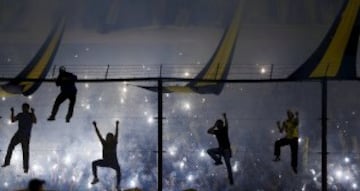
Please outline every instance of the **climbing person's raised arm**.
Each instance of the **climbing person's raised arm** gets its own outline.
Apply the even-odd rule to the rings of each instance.
[[[97,126],[96,121],[93,121],[93,124],[97,135],[101,142],[105,142],[105,141],[102,137],[99,131]]]

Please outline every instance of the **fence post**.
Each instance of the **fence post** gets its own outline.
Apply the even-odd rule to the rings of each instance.
[[[162,64],[160,67],[160,76],[158,79],[158,191],[162,191],[163,169],[162,170],[163,160],[163,136],[162,138],[163,132],[163,89],[161,72],[162,70]]]
[[[105,75],[105,79],[107,79],[108,75],[109,67],[111,66],[107,65],[107,67]]]
[[[322,106],[322,115],[321,119],[322,125],[322,149],[321,154],[322,158],[321,159],[322,163],[321,168],[322,176],[321,180],[322,184],[322,191],[327,191],[327,153],[328,155],[327,148],[327,79],[325,78],[321,80]]]

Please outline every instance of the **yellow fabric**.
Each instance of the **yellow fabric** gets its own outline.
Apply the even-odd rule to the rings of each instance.
[[[1,85],[0,88],[0,97],[8,97],[12,95],[14,94],[11,94],[2,89]]]
[[[27,78],[34,79],[39,78],[41,74],[45,69],[52,55],[55,50],[57,43],[61,37],[62,31],[63,26],[58,28],[58,31],[56,31],[56,35],[54,37],[51,41],[47,49],[42,56],[38,63],[27,76]],[[20,85],[23,86],[23,91],[26,91],[30,89],[35,82],[25,81],[23,82],[21,82]],[[63,25],[65,24],[64,19],[61,24]]]
[[[318,65],[315,69],[311,74],[310,77],[322,77],[326,76],[328,77],[332,77],[336,76],[340,68],[342,59],[343,59],[344,53],[350,38],[351,32],[356,20],[357,14],[359,10],[360,4],[360,0],[350,0],[342,14],[341,20],[331,41],[322,59]]]
[[[194,92],[192,89],[186,86],[167,86],[169,87],[165,87],[163,88],[171,92],[184,93],[190,93]]]
[[[299,137],[298,128],[298,119],[294,118],[295,119],[290,119],[286,120],[283,124],[283,128],[285,129],[286,137],[286,138],[290,139],[294,138],[298,138]]]
[[[228,65],[232,54],[232,50],[234,49],[236,42],[237,36],[240,26],[241,13],[242,13],[240,4],[235,13],[234,17],[230,26],[222,42],[214,56],[214,57],[210,66],[204,75],[202,79],[213,80],[217,80],[221,79],[225,71],[226,67],[227,63]],[[198,82],[193,86],[198,87],[212,85],[213,85],[217,84],[214,82]]]

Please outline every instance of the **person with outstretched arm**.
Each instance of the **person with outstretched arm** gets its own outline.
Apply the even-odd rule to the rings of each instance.
[[[276,141],[274,145],[274,153],[275,157],[274,160],[275,162],[280,161],[281,147],[288,145],[290,145],[291,155],[291,165],[294,172],[295,173],[297,173],[297,168],[298,146],[298,140],[299,134],[298,130],[299,120],[299,116],[298,112],[295,112],[295,115],[291,110],[287,110],[287,119],[281,123],[280,121],[277,121],[277,129],[278,127],[280,133],[283,133],[285,130],[286,136]]]
[[[228,176],[230,184],[232,185],[234,184],[233,180],[233,176],[230,161],[231,156],[232,158],[232,154],[228,133],[228,122],[227,118],[226,113],[222,113],[225,121],[225,125],[223,121],[224,120],[219,119],[215,122],[214,126],[208,129],[208,133],[216,136],[219,146],[220,147],[208,149],[207,152],[210,156],[215,162],[214,164],[217,165],[221,165],[222,163],[221,158],[223,157],[228,172]]]
[[[2,166],[3,167],[9,166],[11,161],[12,153],[16,145],[21,144],[23,153],[23,168],[25,173],[27,173],[29,169],[29,146],[31,134],[32,127],[37,121],[34,109],[29,107],[31,106],[27,103],[22,104],[22,112],[20,113],[15,116],[14,112],[14,108],[11,108],[11,114],[10,118],[12,123],[18,121],[18,129],[17,131],[12,138],[8,147],[7,152],[4,163]]]
[[[91,184],[95,184],[99,182],[99,179],[97,175],[97,167],[106,167],[114,169],[116,172],[116,181],[117,179],[116,185],[118,190],[120,190],[121,172],[120,166],[118,162],[117,155],[117,149],[118,129],[119,121],[116,121],[116,127],[115,136],[113,133],[109,133],[106,135],[106,139],[103,138],[98,129],[96,122],[94,120],[93,124],[96,133],[103,147],[103,158],[92,162],[92,170],[94,178]]]

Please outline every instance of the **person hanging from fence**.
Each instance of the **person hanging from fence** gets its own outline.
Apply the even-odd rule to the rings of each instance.
[[[12,138],[8,147],[4,163],[2,166],[3,167],[9,166],[10,164],[12,153],[14,149],[17,144],[21,144],[23,153],[23,168],[25,173],[27,173],[29,169],[29,146],[31,134],[32,127],[37,121],[34,109],[29,107],[31,106],[27,103],[22,104],[22,111],[23,112],[19,113],[15,116],[14,112],[14,108],[11,108],[11,114],[10,118],[12,123],[18,121],[18,129],[17,131]]]
[[[66,122],[69,123],[71,118],[73,114],[74,107],[76,100],[77,89],[75,85],[75,81],[77,80],[77,76],[69,72],[68,73],[63,65],[59,69],[59,74],[56,80],[56,86],[60,86],[61,91],[59,95],[57,97],[53,106],[51,114],[48,118],[48,121],[54,121],[60,105],[67,99],[69,99],[69,103],[68,110],[66,117]]]
[[[214,126],[208,129],[208,133],[216,136],[219,146],[220,147],[208,149],[207,152],[210,156],[215,162],[214,165],[219,165],[223,164],[221,160],[223,156],[224,160],[228,173],[228,178],[231,185],[233,185],[233,176],[230,161],[231,156],[232,158],[232,154],[228,133],[228,122],[227,118],[226,113],[222,113],[225,121],[225,125],[223,120],[219,119],[215,122]]]
[[[99,182],[99,180],[97,174],[97,167],[108,167],[114,169],[116,172],[116,181],[117,179],[116,185],[118,190],[120,190],[121,172],[120,166],[118,162],[116,149],[118,141],[117,142],[118,136],[118,129],[119,121],[116,121],[116,127],[115,136],[113,133],[109,133],[106,135],[106,139],[103,138],[98,129],[96,122],[94,120],[93,124],[97,135],[103,147],[103,159],[100,159],[92,162],[92,171],[94,178],[91,184],[95,184]]]
[[[297,167],[298,147],[298,140],[299,134],[298,130],[299,120],[299,116],[298,112],[295,112],[295,115],[291,110],[287,110],[287,119],[281,123],[280,121],[277,121],[277,126],[281,134],[285,129],[286,136],[276,141],[274,145],[274,153],[275,157],[274,160],[275,162],[280,161],[281,147],[288,145],[290,145],[291,153],[291,165],[294,172],[297,173]]]

